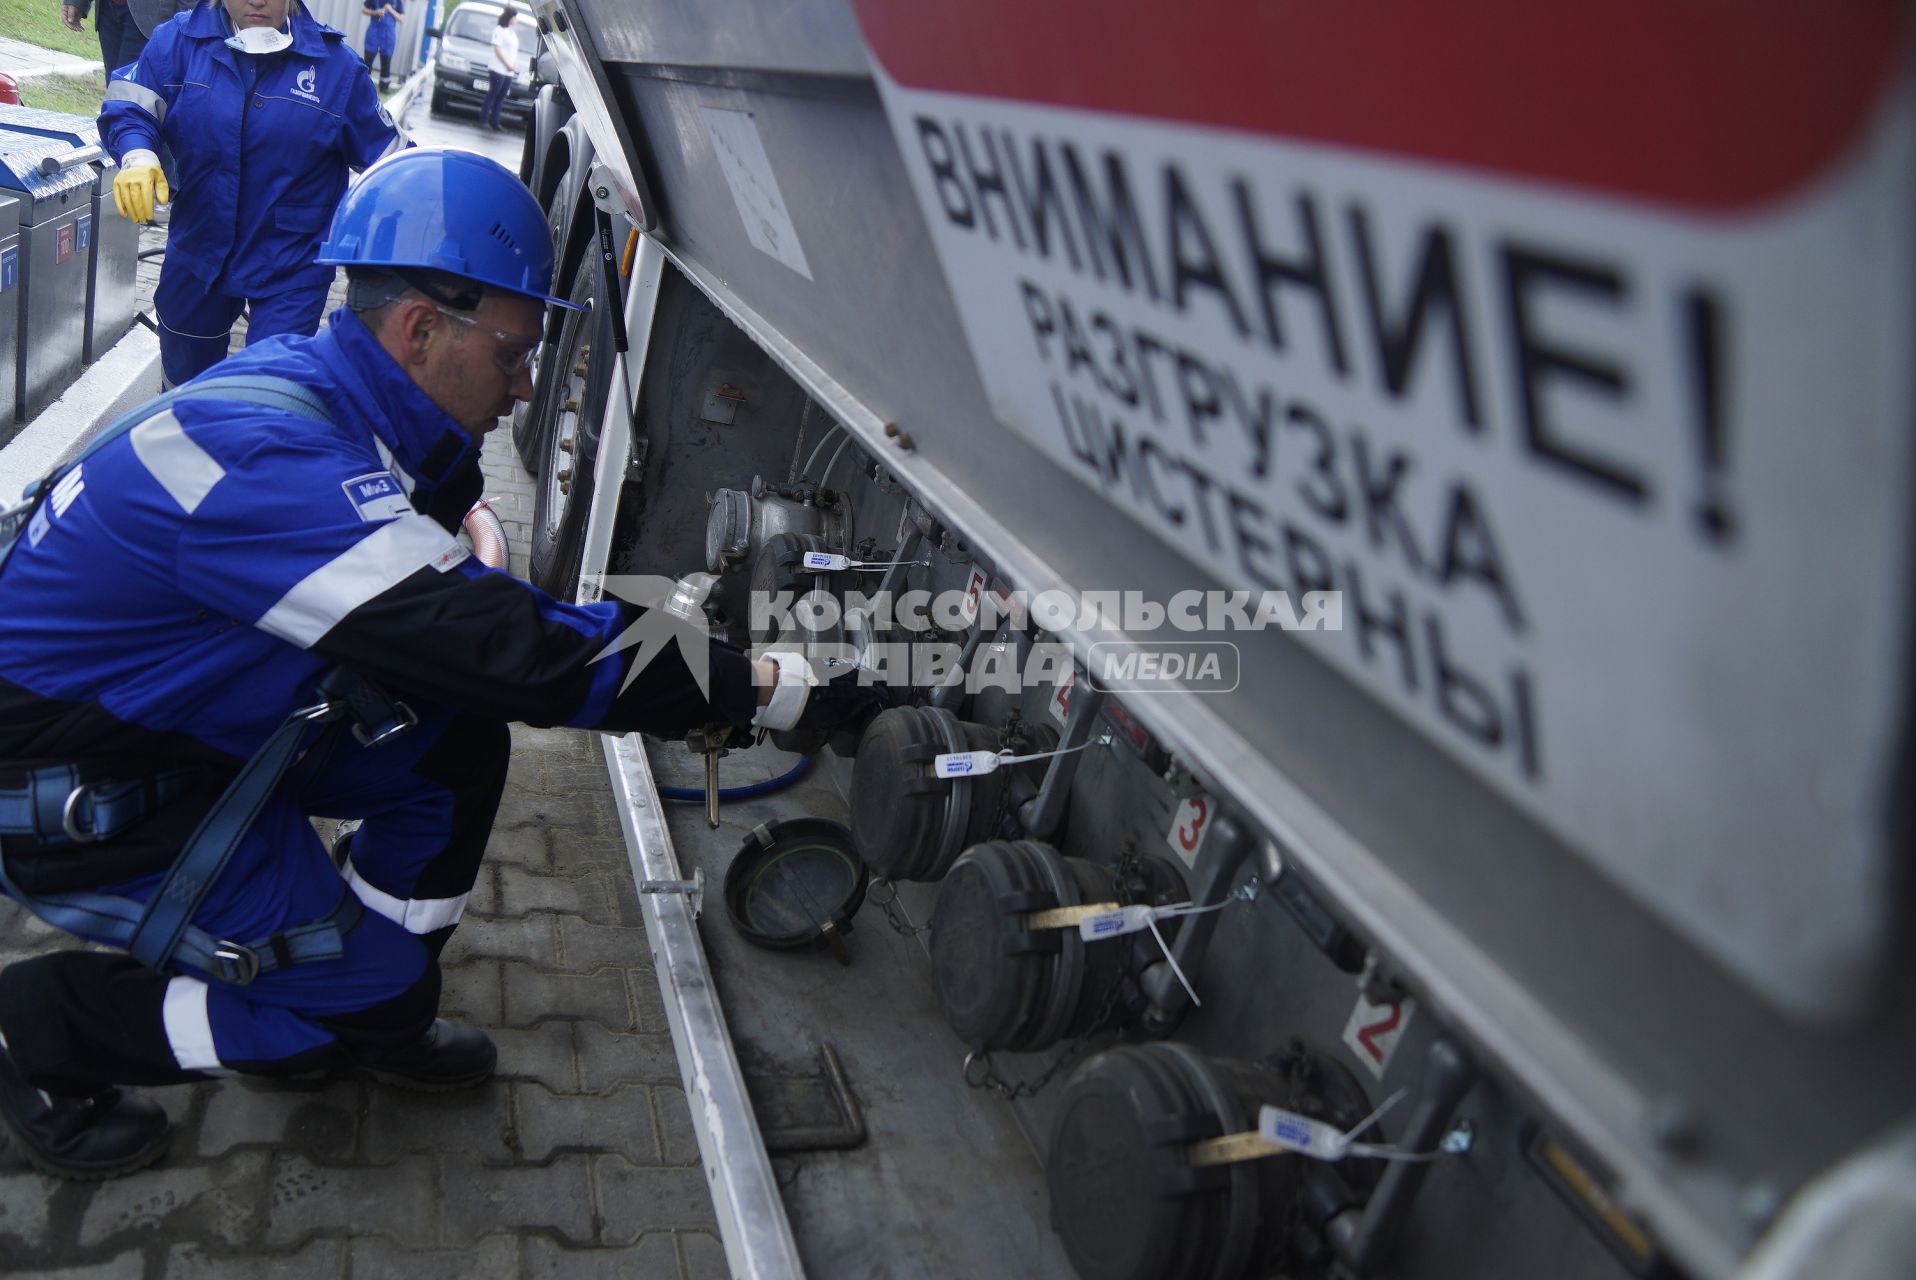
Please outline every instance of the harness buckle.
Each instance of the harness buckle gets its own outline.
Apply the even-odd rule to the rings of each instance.
[[[239,985],[248,985],[255,979],[260,971],[260,959],[256,952],[246,946],[227,940],[221,940],[212,948],[212,958],[219,967],[221,979]]]
[[[404,702],[394,701],[392,705],[396,714],[393,720],[371,732],[363,724],[355,722],[351,728],[355,737],[364,747],[374,747],[415,727],[418,723],[416,713]]]
[[[292,712],[289,718],[310,722],[328,721],[338,716],[344,708],[342,703],[330,700],[326,700]]]
[[[93,789],[93,784],[83,784],[73,788],[66,799],[62,810],[62,826],[69,840],[80,845],[97,842],[100,838],[96,831],[84,831],[78,825],[78,807]]]

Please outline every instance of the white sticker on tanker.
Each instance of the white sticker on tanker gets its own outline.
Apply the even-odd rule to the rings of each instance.
[[[969,571],[964,592],[964,598],[959,612],[963,623],[968,627],[976,621],[981,605],[981,593],[986,589],[988,580],[983,570],[974,564]]]
[[[1199,850],[1214,812],[1214,804],[1210,797],[1201,794],[1183,800],[1177,805],[1167,837],[1167,843],[1187,868],[1194,868]]]
[[[750,243],[809,280],[812,274],[752,114],[746,112],[700,107],[719,167],[731,192]]]
[[[1075,667],[1064,675],[1064,677],[1054,689],[1047,703],[1047,709],[1054,720],[1062,727],[1068,722],[1073,689],[1077,673]]]
[[[1343,1042],[1357,1060],[1378,1080],[1382,1080],[1415,1010],[1415,1001],[1407,997],[1381,1004],[1369,1002],[1360,992],[1343,1031]]]
[[[1874,954],[1886,923],[1878,792],[1901,702],[1915,433],[1911,432],[1916,131],[1905,52],[1860,52],[1881,99],[1789,182],[1663,192],[1664,175],[1580,181],[1581,152],[1503,164],[1456,130],[1337,146],[1321,135],[1384,110],[1353,96],[1309,140],[1230,112],[1287,88],[1238,78],[1188,111],[1133,76],[1086,110],[1077,80],[1019,82],[1041,59],[971,60],[919,34],[989,25],[956,4],[857,0],[893,127],[995,414],[1078,479],[1203,568],[1190,586],[1341,594],[1342,629],[1291,633],[1746,974],[1797,1005],[1850,997],[1857,960]],[[1598,159],[1628,169],[1633,136]],[[1801,22],[1841,42],[1850,35],[1812,14]],[[1672,162],[1670,184],[1712,179]],[[1675,83],[1673,102],[1711,87]],[[1256,56],[1285,61],[1274,38]]]

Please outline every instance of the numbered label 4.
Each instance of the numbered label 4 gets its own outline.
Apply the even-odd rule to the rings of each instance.
[[[1076,679],[1076,669],[1068,673],[1054,691],[1048,704],[1050,713],[1060,726],[1064,725],[1068,718],[1073,687]]]
[[[1382,1080],[1414,1012],[1415,1002],[1407,996],[1389,1003],[1375,1004],[1366,999],[1360,991],[1343,1033],[1343,1041],[1353,1054],[1375,1078]]]

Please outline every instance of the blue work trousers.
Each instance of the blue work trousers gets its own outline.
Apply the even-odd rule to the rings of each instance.
[[[243,312],[248,316],[247,345],[281,334],[309,336],[318,331],[331,283],[286,290],[256,298],[237,297],[217,290],[169,261],[163,265],[154,298],[162,358],[163,385],[167,388],[179,386],[223,360],[229,352],[232,328]]]
[[[437,956],[450,937],[476,879],[504,785],[511,747],[506,725],[424,708],[415,729],[370,749],[345,732],[334,736],[297,794],[284,786],[263,809],[195,921],[219,938],[253,939],[330,914],[344,893],[354,893],[365,907],[338,959],[298,963],[235,986],[192,973],[161,974],[120,953],[62,951],[20,962],[0,973],[0,1027],[12,1057],[35,1084],[51,1092],[85,1095],[106,1084],[154,1085],[190,1081],[224,1070],[273,1076],[349,1068],[363,1055],[415,1043],[436,1016],[440,985]],[[312,828],[311,815],[363,819],[340,870]],[[154,874],[109,891],[144,901],[158,885]]]
[[[480,124],[484,127],[502,129],[501,114],[512,80],[511,76],[495,71],[489,71],[490,80],[488,92],[480,113]]]

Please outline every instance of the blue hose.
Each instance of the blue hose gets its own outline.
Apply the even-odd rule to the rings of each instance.
[[[807,775],[813,762],[813,756],[802,756],[787,772],[771,779],[749,784],[720,788],[719,795],[721,803],[756,798],[775,793],[799,781]],[[657,791],[662,800],[678,802],[704,803],[707,797],[704,787],[658,786]]]

